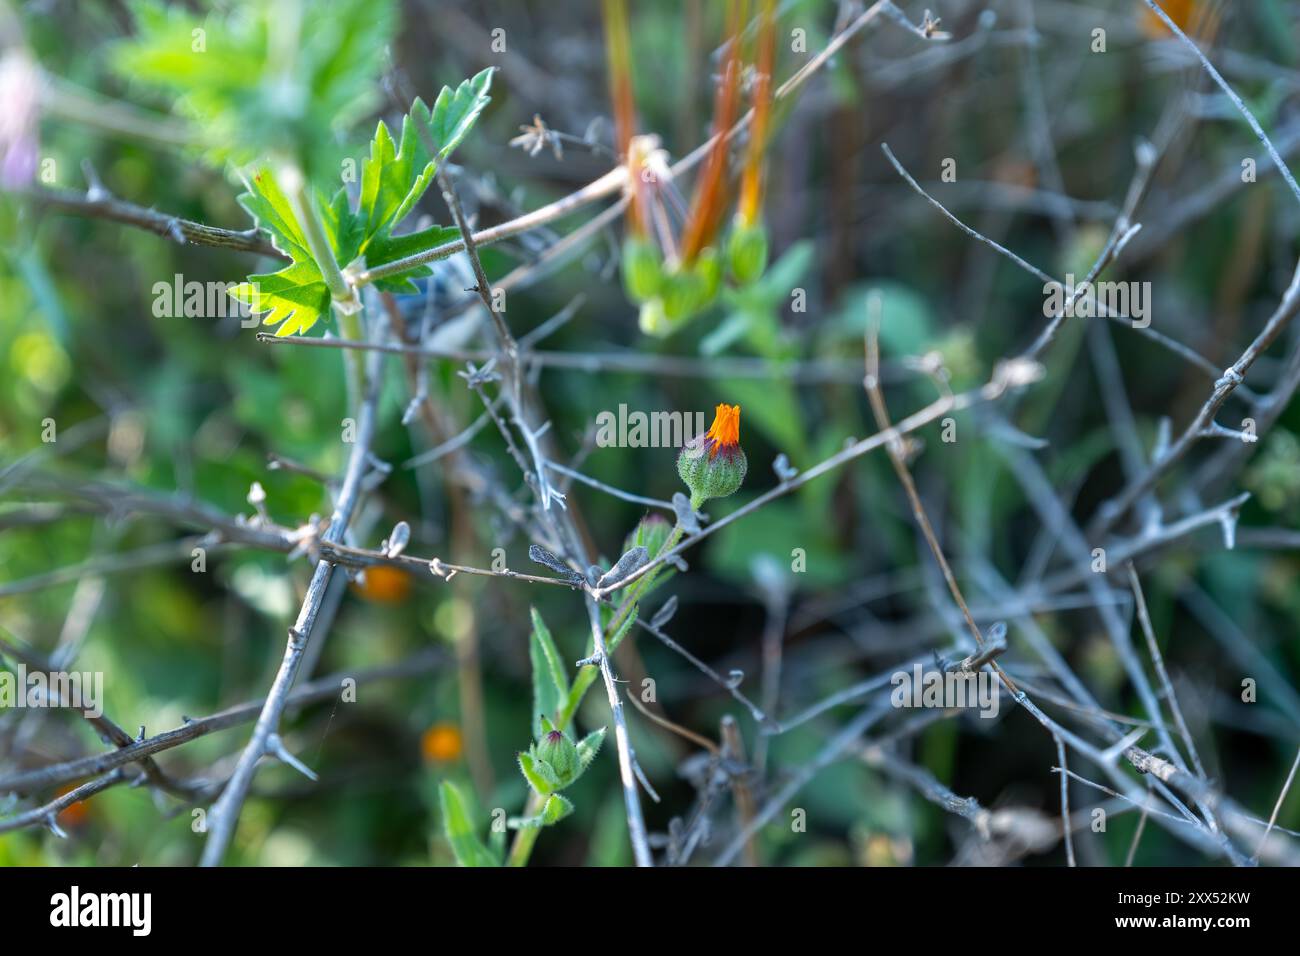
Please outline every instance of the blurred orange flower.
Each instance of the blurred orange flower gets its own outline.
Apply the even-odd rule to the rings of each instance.
[[[89,814],[89,810],[86,801],[78,801],[60,811],[57,816],[57,820],[60,825],[74,827],[84,823]],[[76,789],[78,785],[74,783],[65,786],[56,791],[56,797],[60,797]]]
[[[1217,28],[1220,13],[1214,0],[1158,0],[1160,6],[1174,23],[1188,36],[1211,41]],[[1141,0],[1137,0],[1142,8],[1141,26],[1145,35],[1151,39],[1164,39],[1173,35],[1159,17]]]
[[[448,722],[442,722],[433,725],[424,732],[421,739],[421,748],[424,759],[429,762],[444,763],[455,761],[461,757],[463,750],[462,734],[456,724]]]
[[[366,568],[361,581],[352,583],[353,590],[367,600],[378,603],[396,604],[405,600],[409,594],[411,586],[410,575],[405,570],[385,565],[379,565]]]

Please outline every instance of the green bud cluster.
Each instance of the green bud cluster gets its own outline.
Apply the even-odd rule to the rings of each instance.
[[[736,225],[729,239],[724,254],[714,247],[706,247],[688,264],[666,266],[654,244],[643,238],[633,237],[626,240],[623,247],[622,270],[624,285],[629,299],[640,306],[639,326],[646,335],[665,337],[714,304],[723,290],[724,275],[729,275],[737,286],[749,285],[762,275],[767,263],[767,237],[762,225],[742,226]]]

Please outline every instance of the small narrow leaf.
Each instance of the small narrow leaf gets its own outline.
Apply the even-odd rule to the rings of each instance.
[[[542,811],[531,817],[512,817],[506,822],[509,829],[538,828],[555,824],[573,812],[573,805],[569,800],[558,794],[551,794],[543,806]]]
[[[580,583],[584,580],[582,576],[568,567],[561,559],[548,550],[535,544],[530,544],[528,552],[530,560],[542,565],[556,572],[563,577],[576,583]]]
[[[660,629],[666,626],[675,614],[678,606],[678,600],[676,595],[672,595],[660,608],[651,619],[650,626],[656,629]]]
[[[622,580],[648,562],[650,554],[645,546],[637,546],[624,553],[610,570],[601,576],[596,583],[596,587],[604,587]]]
[[[399,521],[395,526],[384,543],[385,553],[389,558],[396,558],[404,551],[410,539],[410,525],[405,521]]]
[[[532,628],[530,639],[530,658],[533,675],[533,737],[540,737],[544,731],[542,720],[554,716],[569,692],[569,683],[565,667],[557,647],[545,623],[535,608],[531,608]]]
[[[573,804],[560,794],[552,794],[547,800],[541,815],[544,825],[553,825],[572,813],[574,809]]]
[[[250,180],[246,180],[247,191],[237,196],[237,201],[253,219],[256,227],[266,233],[277,250],[295,260],[311,257],[305,237],[288,201],[268,168],[262,168]]]
[[[672,503],[676,516],[678,525],[686,534],[697,534],[700,530],[698,515],[691,507],[688,497],[679,491],[673,494]]]

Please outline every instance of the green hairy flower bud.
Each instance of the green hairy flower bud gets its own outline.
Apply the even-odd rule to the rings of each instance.
[[[544,734],[537,744],[536,749],[537,759],[548,764],[562,786],[572,782],[578,763],[578,757],[576,747],[572,741],[560,731],[552,729]]]

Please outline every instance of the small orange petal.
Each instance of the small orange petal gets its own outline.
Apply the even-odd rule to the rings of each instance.
[[[733,447],[738,444],[739,434],[739,426],[740,406],[730,406],[726,404],[718,404],[716,408],[714,421],[706,435],[706,439],[710,439],[714,442],[710,449],[710,457],[714,457],[719,449],[723,447]]]

